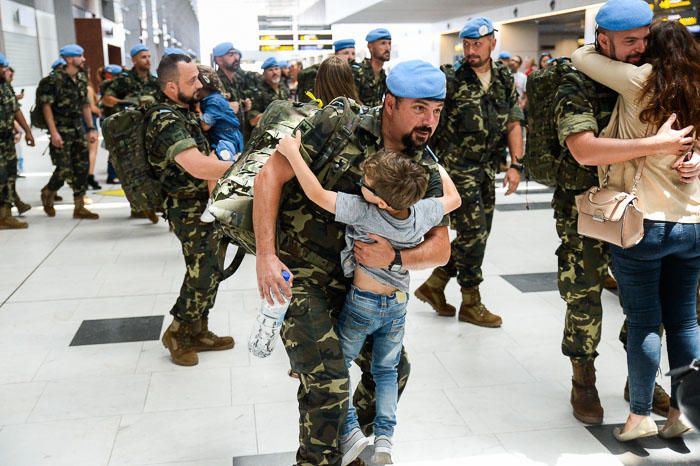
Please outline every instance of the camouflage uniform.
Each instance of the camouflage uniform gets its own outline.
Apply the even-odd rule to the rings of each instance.
[[[245,141],[247,141],[250,135],[251,129],[248,123],[244,109],[243,101],[248,97],[254,102],[260,86],[260,75],[256,73],[245,71],[239,68],[234,74],[234,77],[231,81],[220,67],[217,71],[217,75],[221,81],[228,96],[229,102],[238,102],[240,106],[237,116],[241,124]]]
[[[259,89],[256,97],[253,101],[253,104],[250,112],[248,113],[247,118],[251,119],[264,112],[267,107],[272,101],[279,100],[289,100],[290,96],[290,92],[288,88],[280,82],[277,92],[267,82],[263,82]]]
[[[339,258],[345,243],[345,225],[335,222],[333,215],[319,208],[305,196],[295,178],[286,185],[279,212],[279,258],[294,274],[293,297],[282,328],[281,335],[293,370],[301,376],[298,394],[300,416],[299,433],[300,446],[297,452],[297,465],[340,465],[339,434],[348,406],[349,381],[335,325],[349,287],[349,281],[344,277]],[[359,195],[362,172],[359,166],[363,159],[381,149],[381,108],[374,108],[364,115],[355,132],[355,136],[333,160],[350,162],[350,166],[335,185],[335,190]],[[309,164],[317,157],[328,140],[342,109],[332,106],[328,106],[300,123],[302,140],[301,153]],[[367,342],[358,361],[363,371],[362,379],[355,392],[354,401],[360,422],[366,432],[371,432],[374,415],[374,385],[369,369],[371,342]],[[436,165],[428,155],[421,155],[416,157],[431,173],[427,196],[442,196],[442,185]],[[399,395],[403,391],[411,368],[403,350],[399,366]],[[324,167],[330,169],[339,165],[329,161]]]
[[[88,77],[80,71],[73,80],[63,69],[58,69],[40,81],[37,91],[37,105],[50,104],[52,110],[56,128],[63,141],[63,146],[60,150],[51,143],[50,152],[52,162],[56,167],[48,183],[48,189],[54,192],[59,190],[65,179],[72,188],[74,197],[83,197],[86,193],[89,162],[86,136],[84,126],[83,107],[89,104],[87,96]]]
[[[369,107],[380,106],[387,89],[386,84],[386,74],[383,68],[376,76],[371,65],[371,60],[367,58],[358,64],[354,63],[351,66],[353,71],[357,93],[362,104]]]
[[[115,113],[127,107],[139,103],[139,99],[145,96],[149,96],[155,98],[159,91],[159,87],[157,79],[149,73],[147,78],[144,80],[132,69],[117,76],[103,89],[103,96],[110,96],[121,100],[128,99],[132,101],[118,104],[114,106],[110,114]]]
[[[451,256],[448,264],[441,268],[450,277],[456,276],[461,287],[465,289],[476,287],[483,281],[481,267],[490,230],[495,206],[495,178],[500,154],[505,145],[508,123],[522,120],[523,114],[517,103],[517,93],[511,73],[503,64],[493,62],[492,77],[488,90],[484,90],[480,80],[470,66],[461,66],[456,72],[450,67],[442,67],[447,76],[447,94],[439,128],[434,139],[437,143],[436,152],[459,191],[462,199],[461,207],[451,214],[451,224],[458,234],[451,244]]]
[[[578,235],[577,229],[578,214],[574,196],[598,183],[597,168],[578,165],[564,142],[568,136],[588,131],[598,134],[608,124],[612,110],[617,100],[617,93],[591,80],[580,72],[572,71],[564,75],[554,101],[559,137],[563,152],[557,178],[558,182],[552,201],[557,232],[562,242],[556,252],[558,259],[558,284],[561,297],[567,304],[562,352],[576,363],[583,363],[596,357],[601,334],[602,312],[601,295],[610,260],[606,243]]]
[[[178,106],[161,94],[156,98],[170,107],[153,113],[146,126],[145,147],[149,162],[162,185],[165,196],[164,209],[171,228],[180,241],[187,271],[179,295],[170,313],[181,321],[193,323],[207,316],[215,301],[219,284],[223,276],[223,267],[226,245],[220,233],[212,223],[201,222],[200,217],[206,206],[209,195],[206,181],[194,178],[175,162],[175,156],[187,149],[196,148],[205,154],[209,153],[208,143],[200,127],[199,120],[195,113]]]
[[[0,85],[0,208],[4,207],[11,208],[15,201],[14,196],[14,186],[17,176],[17,158],[14,141],[14,120],[15,112],[20,108],[13,88],[9,82],[2,82]]]

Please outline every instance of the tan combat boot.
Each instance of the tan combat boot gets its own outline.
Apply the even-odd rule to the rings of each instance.
[[[178,365],[185,366],[193,366],[198,364],[198,357],[192,341],[192,337],[194,332],[194,325],[174,318],[173,322],[170,325],[165,331],[161,340],[165,348],[169,350],[172,362]]]
[[[594,360],[590,360],[583,362],[572,361],[573,372],[571,396],[570,401],[573,408],[573,414],[575,418],[584,423],[597,425],[603,422],[604,411],[601,405],[598,393],[595,385],[596,381]]]
[[[10,207],[0,207],[0,230],[5,229],[24,229],[28,228],[28,224],[26,222],[22,222],[16,219],[11,215],[11,211]]]
[[[468,288],[462,288],[462,303],[459,312],[458,320],[484,327],[495,328],[502,326],[502,321],[501,317],[490,312],[482,303],[478,286]]]
[[[670,397],[663,388],[656,382],[653,394],[652,412],[663,417],[668,417],[668,413],[670,406]],[[628,402],[630,401],[629,388],[629,378],[627,380],[624,391],[624,399]]]
[[[56,192],[49,189],[46,185],[41,191],[41,200],[45,213],[50,217],[55,217],[56,213],[54,207],[54,202],[56,198]]]
[[[219,337],[208,329],[208,317],[204,317],[194,325],[192,340],[193,347],[197,352],[204,351],[216,351],[232,349],[235,343],[233,338],[229,336]]]
[[[20,215],[30,210],[32,206],[28,204],[23,202],[18,195],[16,189],[16,180],[13,184],[14,204],[16,208],[17,208]]]
[[[436,312],[439,316],[452,317],[456,315],[456,308],[446,302],[446,298],[444,292],[446,286],[450,278],[446,272],[439,268],[435,268],[426,282],[421,285],[415,292],[415,296],[420,300],[430,305]]]
[[[87,219],[94,220],[99,219],[99,215],[90,211],[85,208],[85,202],[83,196],[74,197],[74,206],[73,219]]]

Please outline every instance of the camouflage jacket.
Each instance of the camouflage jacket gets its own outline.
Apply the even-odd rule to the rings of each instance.
[[[559,140],[563,150],[558,174],[559,186],[569,190],[584,190],[598,184],[597,168],[580,165],[571,154],[565,142],[567,137],[574,134],[591,131],[597,135],[607,126],[618,96],[614,91],[592,80],[579,71],[571,71],[563,76],[562,81],[554,98],[555,102],[554,114],[556,118]]]
[[[83,122],[83,107],[89,104],[87,94],[87,77],[83,72],[79,72],[73,80],[63,69],[57,69],[40,81],[37,91],[37,104],[50,104],[58,131],[76,128],[82,130]]]
[[[105,89],[103,95],[116,97],[118,99],[137,99],[144,96],[150,96],[155,97],[159,92],[160,88],[157,79],[149,73],[146,80],[141,79],[133,69],[116,76]],[[120,110],[129,105],[120,104],[115,107]]]
[[[9,82],[5,81],[0,86],[0,142],[12,141],[14,126],[14,119],[15,113],[20,107],[13,88]]]
[[[298,83],[297,88],[297,97],[298,101],[303,103],[310,102],[310,98],[305,93],[310,90],[313,94],[316,76],[321,65],[317,63],[303,69],[298,73],[297,80]]]
[[[335,221],[334,215],[324,211],[307,198],[297,180],[293,179],[286,184],[279,212],[279,257],[291,270],[295,277],[295,284],[306,284],[333,288],[337,291],[343,292],[347,283],[340,264],[340,253],[345,246],[345,225]],[[364,159],[380,150],[383,146],[381,135],[381,108],[374,108],[363,114],[348,144],[319,171],[320,178],[326,170],[350,163],[349,167],[342,175],[332,190],[359,195],[362,172],[360,165]],[[298,128],[302,133],[301,153],[306,162],[312,165],[331,137],[337,121],[344,109],[331,104],[301,122]],[[416,160],[426,167],[430,175],[429,186],[425,197],[442,196],[442,184],[435,159],[426,151],[415,156]]]
[[[170,108],[153,112],[145,125],[144,147],[146,152],[148,161],[162,185],[164,191],[168,197],[183,199],[197,199],[206,200],[208,196],[207,182],[195,178],[191,175],[175,161],[175,156],[187,149],[196,148],[205,154],[209,154],[209,147],[205,136],[202,132],[198,116],[194,111],[179,106],[159,92],[156,99]]]
[[[522,120],[524,115],[518,104],[518,97],[513,78],[508,68],[500,63],[492,62],[491,81],[488,90],[484,89],[479,78],[470,66],[464,63],[456,71],[450,66],[443,66],[447,81],[447,90],[444,108],[441,115],[439,127],[433,139],[436,143],[436,153],[446,166],[458,169],[476,163],[481,163],[491,167],[506,145],[507,123]]]
[[[249,72],[243,70],[239,68],[234,74],[234,78],[232,80],[228,78],[220,67],[217,71],[217,75],[221,81],[229,101],[236,101],[240,102],[246,98],[254,99],[258,89],[260,77],[257,73]]]
[[[106,118],[119,111],[118,107],[108,107],[103,105],[101,97],[97,105],[103,110],[102,118]],[[101,82],[99,86],[100,96],[104,96],[107,90],[111,85],[115,81],[108,79],[106,79]]]
[[[370,107],[378,106],[382,104],[382,100],[387,88],[386,85],[386,73],[382,68],[378,76],[375,75],[371,65],[371,61],[368,57],[359,64],[353,63],[351,66],[354,75],[356,88],[359,98],[363,105]]]
[[[268,105],[275,100],[289,100],[290,96],[290,92],[288,88],[281,83],[280,84],[277,92],[266,82],[263,82],[258,91],[258,93],[253,101],[253,104],[250,112],[248,112],[247,118],[250,119],[264,112]]]

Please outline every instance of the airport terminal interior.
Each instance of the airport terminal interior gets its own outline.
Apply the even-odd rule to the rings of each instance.
[[[208,328],[236,340],[232,350],[200,352],[197,366],[174,365],[160,338],[173,320],[170,311],[179,294],[185,266],[180,243],[163,218],[156,223],[130,216],[130,205],[120,184],[106,182],[108,153],[100,136],[95,175],[102,188],[88,190],[86,207],[99,215],[99,220],[73,219],[74,197],[67,183],[58,192],[54,218],[44,214],[41,193],[53,171],[48,132],[34,128],[35,146],[17,145],[24,162],[15,189],[33,208],[16,219],[29,223],[27,229],[0,230],[0,466],[291,466],[299,444],[299,379],[292,376],[289,357],[278,335],[271,356],[259,359],[248,351],[248,341],[261,308],[255,256],[246,255],[238,271],[220,284]],[[512,465],[700,465],[700,432],[669,440],[653,436],[622,443],[613,438],[613,429],[624,424],[631,409],[624,396],[628,362],[619,335],[625,317],[616,288],[602,291],[602,334],[595,363],[597,388],[604,414],[602,424],[584,424],[571,414],[572,365],[561,349],[567,307],[558,290],[556,249],[559,245],[552,206],[553,188],[524,178],[512,195],[506,195],[503,172],[496,175],[495,213],[485,253],[481,299],[488,309],[502,317],[500,328],[487,328],[440,315],[413,294],[430,276],[432,268],[411,271],[404,344],[410,363],[410,377],[398,403],[392,464],[411,466]],[[148,15],[167,7],[168,1],[72,1],[73,17],[98,9],[115,31],[101,43],[108,61],[130,66],[129,50],[141,36],[153,54],[152,73],[164,51],[163,36],[199,62],[214,65],[213,47],[228,40],[242,51],[242,68],[259,71],[264,60],[272,56],[309,66],[332,54],[334,40],[355,38],[358,58],[368,56],[365,35],[372,29],[385,27],[394,33],[395,48],[386,70],[415,57],[436,66],[462,60],[462,27],[476,16],[491,16],[500,34],[494,58],[504,51],[526,57],[569,55],[593,36],[595,14],[603,3],[573,0],[541,1],[364,0],[353,2],[289,0],[244,1],[194,0],[181,2],[196,19],[196,34],[177,24],[178,15],[170,11],[159,43]],[[35,0],[0,0],[4,52],[16,72],[15,91],[26,88],[22,109],[28,120],[37,82],[65,43],[80,41],[78,22],[71,41],[60,24],[62,1],[56,1],[49,15]],[[36,66],[23,62],[18,20],[27,7],[33,11]],[[664,339],[656,382],[670,394],[669,362]],[[238,23],[256,23],[245,38],[236,28],[223,29],[225,17],[239,14]],[[455,279],[444,290],[448,302],[458,306],[463,297]],[[696,2],[672,2],[691,26],[687,8],[697,17]],[[375,466],[371,444],[352,465]],[[57,20],[48,39],[41,39],[47,14]],[[353,387],[362,374],[355,364],[349,370]],[[227,263],[235,258],[237,245],[228,247]],[[665,419],[653,413],[652,417],[661,429]]]

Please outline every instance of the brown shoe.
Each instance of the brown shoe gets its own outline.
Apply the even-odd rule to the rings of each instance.
[[[41,191],[41,200],[45,213],[50,217],[55,217],[56,212],[54,208],[54,202],[57,196],[55,191],[51,191],[46,185]]]
[[[656,382],[653,395],[652,412],[663,417],[668,417],[668,413],[670,406],[670,397],[663,388]],[[628,378],[624,390],[624,399],[628,402],[630,401],[629,388],[629,380]]]
[[[579,363],[572,360],[573,371],[571,397],[570,401],[573,408],[573,414],[575,418],[584,423],[598,425],[603,423],[604,411],[601,405],[598,393],[595,385],[596,381],[594,359]]]
[[[419,300],[428,304],[434,309],[439,316],[452,317],[456,315],[456,308],[446,302],[446,298],[444,292],[445,287],[450,277],[442,270],[438,268],[434,270],[432,274],[425,283],[424,283],[415,291],[415,295]]]
[[[603,287],[608,290],[615,290],[619,287],[618,286],[616,279],[610,275],[607,275],[603,283]]]
[[[168,328],[165,331],[161,340],[165,348],[169,350],[172,362],[178,365],[185,366],[193,366],[198,364],[198,357],[196,351],[193,346],[192,339],[194,325],[175,318]]]
[[[478,326],[493,328],[501,327],[502,323],[502,317],[492,313],[482,304],[480,296],[479,286],[468,288],[462,288],[462,303],[460,307],[458,319],[461,321],[471,323]]]
[[[232,349],[234,347],[235,343],[233,338],[229,336],[219,337],[208,329],[208,318],[204,317],[194,326],[194,333],[192,337],[192,341],[193,349],[198,352],[203,351],[216,351]]]
[[[74,206],[73,219],[85,219],[94,220],[99,219],[99,215],[90,211],[85,208],[85,201],[83,196],[74,197]]]
[[[159,218],[156,212],[152,210],[148,210],[144,211],[146,217],[150,220],[152,224],[156,224],[159,222]]]
[[[11,229],[24,229],[28,228],[28,223],[24,222],[18,220],[11,215],[11,211],[10,207],[0,207],[0,230]]]

